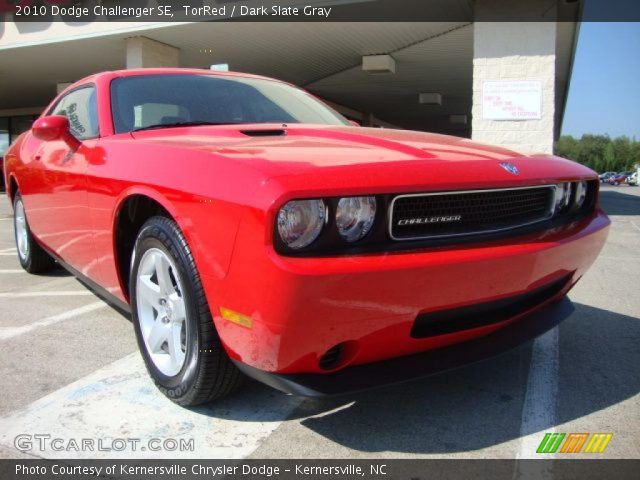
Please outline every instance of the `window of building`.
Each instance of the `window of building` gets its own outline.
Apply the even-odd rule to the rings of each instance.
[[[10,141],[9,118],[0,118],[0,156],[4,156],[4,154],[8,148]]]
[[[4,155],[10,144],[17,139],[20,134],[30,129],[33,121],[39,117],[36,115],[20,115],[22,116],[4,117],[0,117],[0,157]]]
[[[11,127],[10,136],[11,137],[10,141],[12,142],[17,139],[19,135],[26,131],[30,129],[37,116],[27,115],[17,116],[10,118]]]

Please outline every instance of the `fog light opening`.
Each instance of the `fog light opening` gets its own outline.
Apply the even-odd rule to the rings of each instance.
[[[319,361],[319,365],[321,369],[326,370],[330,370],[334,369],[339,365],[342,358],[343,358],[344,348],[344,344],[337,344],[326,351],[322,356]]]
[[[335,345],[326,351],[320,358],[318,364],[320,369],[326,371],[334,371],[348,366],[355,358],[359,352],[358,342],[354,340],[348,340]]]

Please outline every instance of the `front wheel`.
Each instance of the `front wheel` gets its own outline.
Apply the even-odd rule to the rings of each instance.
[[[130,296],[137,341],[148,371],[159,389],[174,402],[184,406],[191,406],[210,402],[229,394],[239,386],[243,376],[231,362],[218,337],[194,261],[185,239],[175,222],[165,217],[153,217],[144,224],[136,240],[130,280]]]
[[[14,235],[19,261],[23,269],[30,273],[34,273],[43,272],[52,269],[55,265],[55,261],[34,239],[29,226],[23,201],[19,191],[14,198]]]

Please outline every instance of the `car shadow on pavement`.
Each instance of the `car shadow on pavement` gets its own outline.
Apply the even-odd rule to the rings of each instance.
[[[609,215],[640,215],[640,195],[635,195],[630,192],[607,190],[601,190],[599,195],[600,197],[600,203],[605,212]],[[634,187],[617,187],[620,188],[636,188]]]
[[[516,439],[531,432],[521,432],[522,415],[532,348],[527,346],[481,363],[414,382],[364,393],[347,398],[322,400],[308,399],[294,412],[293,417],[307,417],[301,423],[312,431],[346,447],[365,452],[396,452],[438,454],[476,450]],[[539,425],[540,431],[612,406],[637,394],[640,390],[640,349],[640,321],[636,318],[576,303],[576,312],[560,326],[558,391],[556,419]]]
[[[51,270],[44,271],[31,274],[40,277],[63,278],[72,276],[72,274],[65,269],[61,265],[56,264]]]

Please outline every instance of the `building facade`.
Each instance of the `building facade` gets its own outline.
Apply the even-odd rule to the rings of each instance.
[[[231,70],[267,75],[297,84],[327,101],[348,117],[365,125],[393,128],[407,128],[461,136],[526,152],[551,152],[561,126],[579,24],[580,2],[530,0],[519,4],[525,19],[540,17],[541,22],[518,21],[511,12],[508,21],[495,21],[496,7],[513,8],[508,0],[448,0],[446,8],[473,8],[473,22],[408,22],[388,23],[342,22],[246,23],[221,21],[204,23],[100,22],[79,23],[57,19],[34,23],[16,23],[5,17],[0,29],[0,156],[12,140],[31,123],[62,87],[87,75],[104,70],[162,66],[208,68],[214,64],[228,64]],[[331,4],[329,0],[288,3]],[[576,18],[572,22],[554,20],[561,10],[563,19]],[[424,0],[425,8],[437,0]]]

